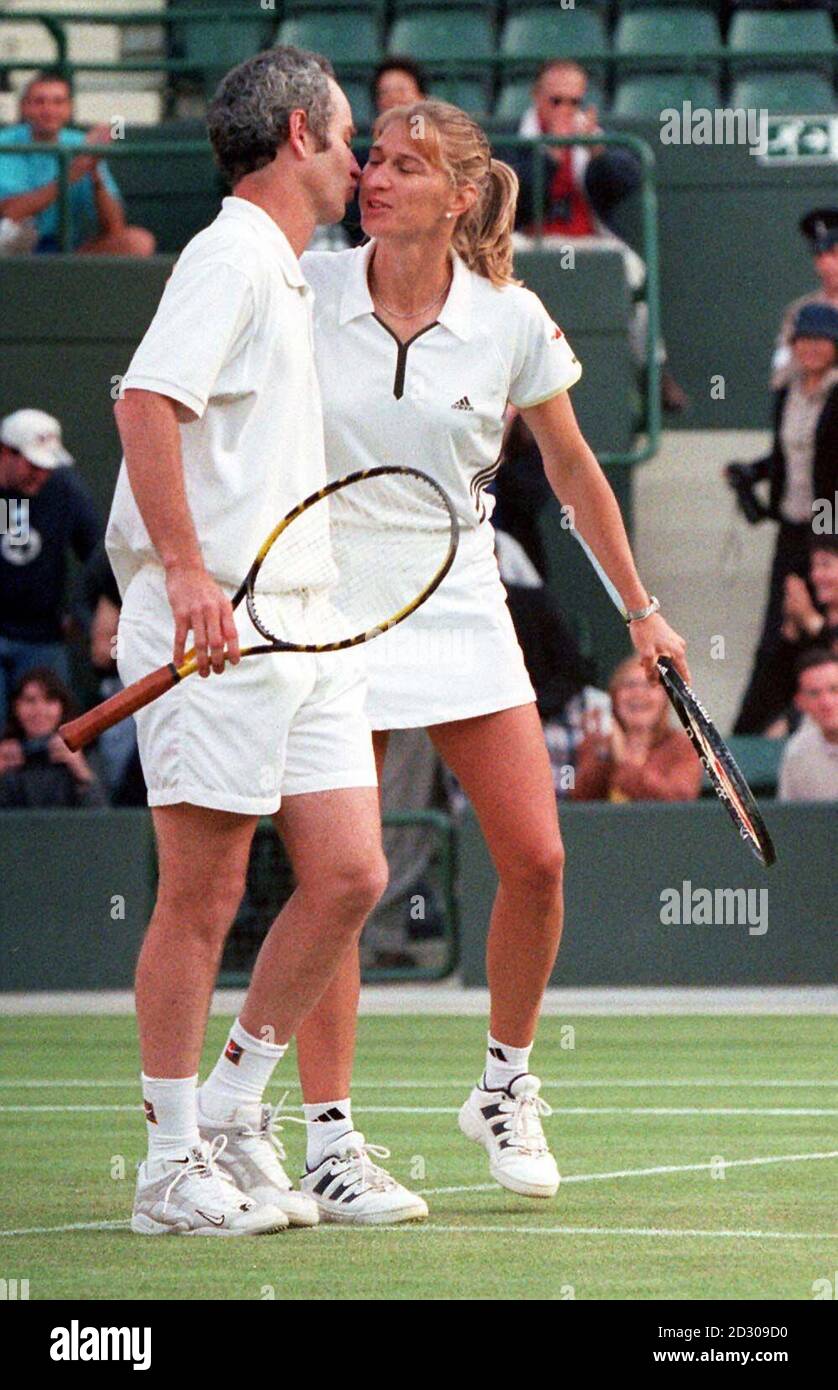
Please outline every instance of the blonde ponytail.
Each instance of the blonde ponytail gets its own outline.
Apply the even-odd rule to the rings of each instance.
[[[468,267],[497,286],[519,283],[513,279],[513,232],[518,193],[518,177],[510,166],[492,157],[488,139],[478,124],[466,113],[452,104],[432,99],[389,109],[374,123],[376,135],[395,119],[405,121],[422,154],[435,166],[445,172],[457,190],[471,184],[477,189],[477,198],[473,206],[458,217],[452,237],[452,246]]]
[[[518,193],[518,178],[512,167],[492,157],[485,185],[474,207],[459,218],[452,240],[453,245],[468,267],[497,285],[516,283],[513,278],[513,252],[512,237]]]

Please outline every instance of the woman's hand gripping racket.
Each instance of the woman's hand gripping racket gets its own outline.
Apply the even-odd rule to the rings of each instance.
[[[714,790],[736,826],[741,838],[765,867],[769,867],[776,861],[776,852],[772,840],[751,790],[729,749],[690,686],[676,668],[670,657],[661,655],[656,663],[662,684],[705,770]],[[615,605],[625,618],[625,611],[620,596],[586,543],[578,532],[574,532]]]
[[[424,472],[405,466],[382,466],[353,473],[320,489],[293,508],[267,537],[232,601],[233,610],[244,600],[251,622],[265,642],[241,649],[241,657],[278,652],[323,653],[345,649],[369,641],[408,617],[435,591],[452,566],[459,539],[459,522],[448,494]],[[110,727],[152,702],[199,668],[194,649],[186,653],[181,665],[166,664],[58,730],[69,748],[78,750]]]

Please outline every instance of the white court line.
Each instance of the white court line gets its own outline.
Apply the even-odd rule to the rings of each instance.
[[[418,1229],[451,1233],[476,1232],[510,1234],[640,1235],[647,1236],[730,1237],[803,1240],[838,1239],[838,1233],[787,1233],[779,1232],[671,1230],[655,1228],[608,1228],[468,1226],[440,1226],[432,1225]],[[129,1221],[106,1221],[55,1226],[0,1230],[0,1238],[128,1228]],[[645,1169],[621,1170],[611,1173],[572,1175],[563,1178],[562,1184],[709,1169],[713,1164],[663,1166]],[[838,1158],[838,1151],[831,1152],[776,1156],[726,1161],[724,1167],[751,1166]],[[502,1191],[496,1183],[482,1185],[423,1189],[421,1195],[438,1195],[471,1192]],[[357,1227],[352,1230],[396,1230],[400,1232],[406,1228],[401,1225],[393,1227]],[[325,1223],[321,1229],[334,1230],[345,1228]]]
[[[657,1175],[718,1169],[834,1159],[838,1157],[838,1150],[815,1153],[773,1156],[679,1165],[666,1165],[630,1170],[616,1170],[609,1172],[562,1176],[561,1185]],[[471,1192],[496,1192],[500,1190],[498,1184],[490,1183],[466,1186],[451,1186],[419,1190],[422,1196],[444,1195]]]
[[[574,1236],[639,1237],[705,1239],[726,1238],[730,1239],[787,1240],[797,1241],[838,1240],[838,1233],[808,1232],[785,1232],[750,1230],[711,1230],[667,1228],[624,1228],[560,1226],[440,1225],[430,1223],[346,1227],[336,1223],[322,1223],[314,1239],[322,1238],[321,1233],[350,1232],[353,1238],[359,1234],[414,1234],[418,1235],[447,1234],[465,1235],[472,1234]],[[40,1227],[0,1230],[0,1238],[69,1233],[79,1231],[130,1230],[128,1220],[94,1223],[78,1223],[49,1227]]]
[[[764,1079],[759,1080],[741,1079],[732,1080],[714,1079],[616,1079],[612,1080],[600,1078],[584,1080],[542,1080],[542,1089],[593,1089],[629,1088],[646,1089],[673,1088],[713,1088],[717,1089],[740,1088],[825,1088],[838,1089],[838,1080]],[[139,1088],[139,1076],[121,1079],[20,1079],[0,1078],[0,1089],[51,1089],[83,1088],[96,1089]],[[474,1076],[457,1080],[404,1080],[354,1081],[352,1090],[440,1090],[470,1088],[474,1085]],[[299,1090],[299,1082],[288,1080],[289,1090]]]
[[[624,1237],[759,1239],[774,1240],[838,1240],[838,1233],[760,1231],[756,1230],[711,1230],[664,1228],[625,1228],[554,1226],[549,1227],[484,1225],[478,1226],[437,1225],[432,1223],[404,1224],[390,1227],[374,1226],[353,1228],[358,1230],[406,1233],[411,1230],[418,1235],[440,1233],[450,1234],[549,1235]],[[324,1223],[324,1229],[339,1229],[338,1224]]]
[[[838,1115],[838,1108],[762,1107],[625,1107],[613,1106],[591,1107],[554,1107],[550,1109],[553,1116],[586,1116],[609,1115],[650,1116],[705,1116],[724,1117],[747,1116],[772,1117],[824,1117]],[[0,1113],[86,1113],[133,1112],[139,1110],[139,1102],[132,1104],[0,1105]],[[459,1106],[361,1106],[354,1107],[357,1114],[454,1115],[459,1113]]]

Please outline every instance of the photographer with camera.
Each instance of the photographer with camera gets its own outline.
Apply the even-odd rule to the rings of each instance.
[[[72,714],[72,701],[68,689],[50,668],[38,667],[29,671],[22,677],[12,695],[10,719],[0,745],[0,809],[91,807],[105,806],[106,798],[98,778],[81,752],[71,752],[57,732],[59,725]]]
[[[787,577],[794,574],[804,581],[808,578],[813,510],[816,499],[833,499],[838,489],[838,309],[823,303],[807,303],[798,311],[791,338],[792,366],[790,381],[775,393],[773,446],[769,455],[748,465],[732,464],[725,471],[742,510],[752,524],[766,517],[779,522],[767,608],[752,675],[734,728],[734,734],[761,734],[784,707],[783,693],[777,689],[772,673],[785,619]],[[762,480],[769,480],[769,494],[767,506],[755,495],[754,486]]]

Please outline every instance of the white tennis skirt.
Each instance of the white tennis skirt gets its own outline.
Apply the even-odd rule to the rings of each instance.
[[[474,717],[533,702],[535,697],[513,625],[493,549],[482,532],[464,535],[452,569],[437,591],[415,613],[387,633],[366,645],[368,690],[366,710],[372,729],[381,730],[422,727]]]

